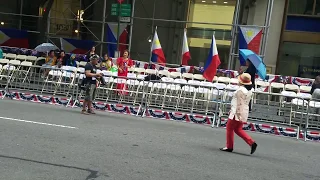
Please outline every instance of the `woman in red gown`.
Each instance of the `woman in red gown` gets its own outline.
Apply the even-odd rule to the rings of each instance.
[[[133,66],[133,62],[129,57],[129,51],[127,50],[125,50],[123,54],[123,57],[119,57],[117,60],[118,72],[118,77],[127,77],[128,71],[129,68]],[[123,95],[126,94],[127,96],[128,92],[124,91],[127,89],[126,84],[122,83],[117,83],[117,85],[118,93]]]

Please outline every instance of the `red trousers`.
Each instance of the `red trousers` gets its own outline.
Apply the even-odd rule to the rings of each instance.
[[[240,137],[250,146],[254,143],[254,140],[242,129],[243,127],[243,122],[229,119],[227,123],[226,132],[226,147],[229,149],[233,149],[234,141],[234,133],[235,133]]]

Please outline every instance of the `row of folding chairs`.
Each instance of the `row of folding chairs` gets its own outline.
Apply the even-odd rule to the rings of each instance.
[[[27,75],[28,75],[31,69],[32,63],[27,61],[22,61],[16,60],[0,59],[0,75],[1,79],[6,78],[6,79],[13,78],[13,80],[16,76],[13,75],[20,75],[25,76],[23,80],[25,81],[27,79]],[[14,73],[18,71],[19,72],[18,74]]]
[[[38,60],[39,58],[35,56],[19,55],[11,53],[3,53],[4,59],[14,60],[27,61],[34,62]]]

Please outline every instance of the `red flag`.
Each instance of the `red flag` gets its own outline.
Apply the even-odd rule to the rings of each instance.
[[[212,82],[219,66],[221,63],[218,53],[215,38],[213,34],[212,39],[211,47],[209,53],[204,69],[203,75],[206,80],[210,82]]]
[[[191,55],[190,55],[187,39],[187,35],[185,30],[184,32],[184,36],[182,50],[182,65],[188,65],[188,61],[191,59]]]

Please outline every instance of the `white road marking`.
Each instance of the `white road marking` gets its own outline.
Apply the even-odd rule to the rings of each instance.
[[[20,119],[11,118],[7,117],[0,117],[0,119],[8,120],[13,121],[22,122],[36,124],[49,126],[58,127],[72,129],[79,129],[76,127],[69,126],[54,124],[47,123],[32,121]]]

